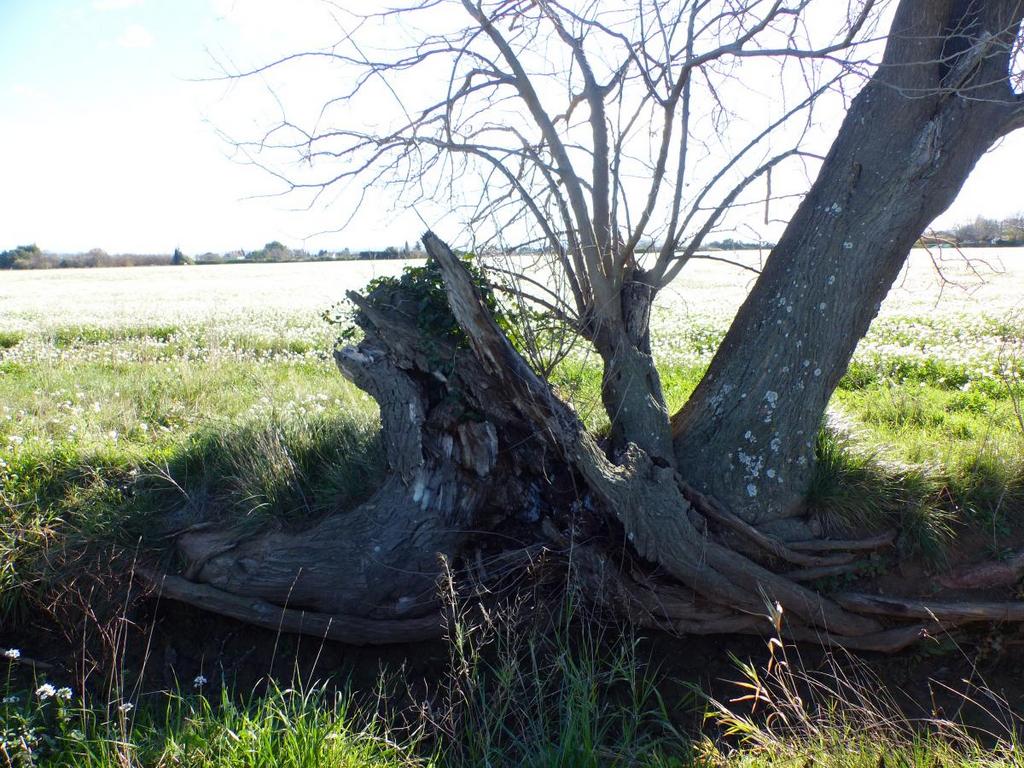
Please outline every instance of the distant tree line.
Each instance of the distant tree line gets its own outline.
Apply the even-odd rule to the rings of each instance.
[[[367,250],[353,251],[348,248],[334,251],[322,249],[314,253],[301,249],[292,249],[278,241],[271,241],[259,249],[248,251],[241,249],[224,253],[209,252],[193,255],[185,254],[178,247],[170,254],[110,254],[99,248],[76,254],[61,254],[43,251],[36,244],[22,245],[0,253],[0,269],[42,269],[143,266],[181,266],[195,264],[255,263],[403,259],[423,258],[424,254],[418,243],[412,246],[407,242],[401,247],[389,246],[381,250]],[[954,245],[960,247],[1024,247],[1024,212],[1002,220],[991,219],[979,216],[974,221],[924,235],[919,242],[923,245]],[[774,244],[767,242],[750,242],[728,238],[707,243],[702,250],[723,251],[771,249]],[[657,250],[659,244],[652,242],[639,246],[640,251]],[[524,253],[534,252],[530,247],[519,249]]]
[[[731,238],[727,238],[723,240],[706,243],[702,250],[715,250],[728,251],[751,250],[769,250],[774,247],[774,243],[762,241],[758,242],[754,242],[738,240]]]
[[[42,251],[36,244],[18,246],[11,250],[0,252],[0,269],[43,269],[93,267],[111,267],[168,265],[174,263],[174,256],[165,254],[109,254],[104,250],[96,248],[85,253],[73,254],[59,254]]]
[[[181,266],[197,264],[254,263],[363,260],[421,258],[425,257],[418,245],[412,248],[407,243],[402,247],[390,246],[382,250],[351,251],[347,248],[337,251],[320,250],[314,254],[302,249],[292,249],[277,241],[272,241],[261,248],[249,251],[239,250],[223,253],[208,252],[194,255],[186,254],[176,247],[172,254],[109,254],[98,247],[85,253],[61,254],[43,251],[36,244],[22,245],[0,253],[0,269],[44,269],[145,266]]]
[[[922,242],[927,245],[938,245],[947,244],[963,247],[1024,247],[1024,213],[1020,213],[1002,220],[991,219],[980,216],[976,217],[972,222],[961,224],[948,230],[933,232],[922,237]]]

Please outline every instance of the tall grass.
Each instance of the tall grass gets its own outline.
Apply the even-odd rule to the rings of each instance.
[[[0,710],[5,729],[0,765],[32,765],[113,767],[178,765],[232,768],[244,766],[502,766],[571,767],[680,765],[690,754],[690,739],[674,726],[658,690],[659,675],[643,658],[639,639],[577,614],[570,605],[553,623],[525,624],[516,616],[465,608],[452,613],[449,666],[416,695],[402,677],[383,672],[376,691],[358,694],[335,682],[300,683],[285,688],[270,680],[265,694],[238,696],[226,688],[212,691],[204,677],[194,681],[201,690],[142,694],[124,678],[109,691],[106,702],[67,691],[68,701],[47,692],[42,679],[8,675]]]
[[[985,686],[973,686],[957,694],[962,708],[986,723],[972,728],[962,719],[951,719],[936,713],[922,717],[909,716],[867,663],[849,655],[829,656],[826,664],[813,671],[805,668],[797,650],[772,637],[768,642],[768,661],[762,666],[734,658],[739,678],[732,684],[736,695],[729,699],[709,697],[706,718],[717,738],[705,735],[700,752],[714,764],[733,766],[824,766],[840,768],[879,768],[883,766],[1020,766],[1024,758],[1020,739],[1021,719],[1012,712],[1006,700]],[[781,611],[768,608],[778,629],[783,619]]]
[[[669,707],[658,690],[662,679],[655,664],[645,657],[640,638],[628,628],[603,624],[599,617],[585,613],[579,600],[569,596],[551,623],[536,618],[524,623],[519,614],[536,610],[528,603],[502,613],[481,611],[453,615],[449,640],[451,663],[444,682],[441,712],[431,720],[442,735],[446,765],[471,767],[497,765],[588,767],[656,765],[690,756],[690,741],[673,723],[670,711],[693,703],[688,700]]]

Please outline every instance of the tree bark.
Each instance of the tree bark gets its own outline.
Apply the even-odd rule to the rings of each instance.
[[[982,2],[901,2],[879,71],[854,100],[817,179],[766,262],[765,268],[737,315],[702,382],[672,422],[679,471],[733,509],[743,519],[765,525],[800,512],[801,502],[813,471],[815,439],[829,399],[921,231],[951,203],[977,161],[1012,126],[1011,113],[1020,106],[1007,81],[1010,51],[1024,11],[1021,0],[997,0]]]
[[[602,359],[602,401],[610,422],[609,447],[611,452],[622,451],[632,442],[653,458],[667,465],[675,464],[668,414],[659,376],[650,348],[650,315],[656,292],[640,272],[635,272],[623,285],[620,291],[619,312],[599,321],[593,337],[596,348]]]

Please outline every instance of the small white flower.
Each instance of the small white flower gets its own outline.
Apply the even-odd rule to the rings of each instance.
[[[55,694],[59,700],[68,701],[72,698],[73,693],[71,688],[67,687],[58,688]]]
[[[130,702],[126,702],[119,705],[118,709],[122,714],[126,714],[134,709],[134,705]]]
[[[14,704],[20,702],[20,697],[16,695],[8,695],[3,698],[2,701],[3,704]]]
[[[45,683],[36,689],[36,695],[41,699],[45,700],[55,696],[57,692],[55,687],[49,683]]]
[[[193,681],[193,687],[200,688],[208,682],[207,678],[201,674],[195,677]]]
[[[4,656],[9,659],[14,660],[20,658],[21,654],[20,649],[11,648],[4,651]]]

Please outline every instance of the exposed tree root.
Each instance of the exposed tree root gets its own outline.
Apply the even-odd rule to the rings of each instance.
[[[703,515],[710,520],[717,522],[740,534],[767,554],[779,559],[793,564],[819,568],[849,564],[855,557],[847,552],[840,552],[831,556],[807,555],[766,534],[729,511],[709,497],[702,494],[684,481],[682,488],[684,497]]]
[[[933,619],[945,624],[951,623],[986,622],[1015,622],[1024,621],[1024,602],[939,601],[927,600],[918,600],[850,593],[836,595],[837,602],[850,609],[865,613],[907,618]]]
[[[411,619],[369,619],[365,617],[286,608],[259,598],[236,595],[209,585],[190,581],[179,576],[156,573],[147,569],[137,568],[136,573],[163,596],[202,608],[212,612],[271,630],[308,635],[355,645],[379,645],[423,641],[440,637],[443,630],[443,618],[439,612]]]
[[[940,584],[945,587],[959,589],[982,589],[986,588],[1010,586],[1020,580],[1024,574],[1024,551],[1019,551],[1004,560],[978,564],[940,578]]]
[[[784,637],[873,651],[895,651],[925,637],[971,621],[1024,621],[1024,603],[935,602],[851,594],[826,596],[801,583],[858,570],[858,555],[893,543],[893,531],[859,540],[781,541],[693,488],[666,457],[652,456],[631,442],[609,454],[584,427],[578,416],[523,360],[496,323],[469,271],[440,240],[428,232],[423,241],[444,281],[448,305],[460,332],[431,335],[422,326],[423,298],[394,285],[378,286],[369,296],[351,295],[365,339],[335,353],[340,371],[379,402],[390,477],[370,500],[352,511],[333,514],[304,531],[274,531],[243,539],[230,531],[199,531],[181,536],[178,547],[189,564],[184,576],[146,576],[166,596],[259,625],[362,644],[401,642],[439,636],[443,619],[436,597],[440,554],[461,563],[462,573],[482,583],[496,583],[544,556],[551,541],[564,571],[590,599],[639,624],[683,634],[778,632]],[[912,622],[892,628],[893,619]]]
[[[857,540],[834,540],[826,539],[791,542],[787,545],[793,550],[806,551],[860,551],[881,549],[890,545],[894,542],[898,532],[890,530],[874,536]]]

